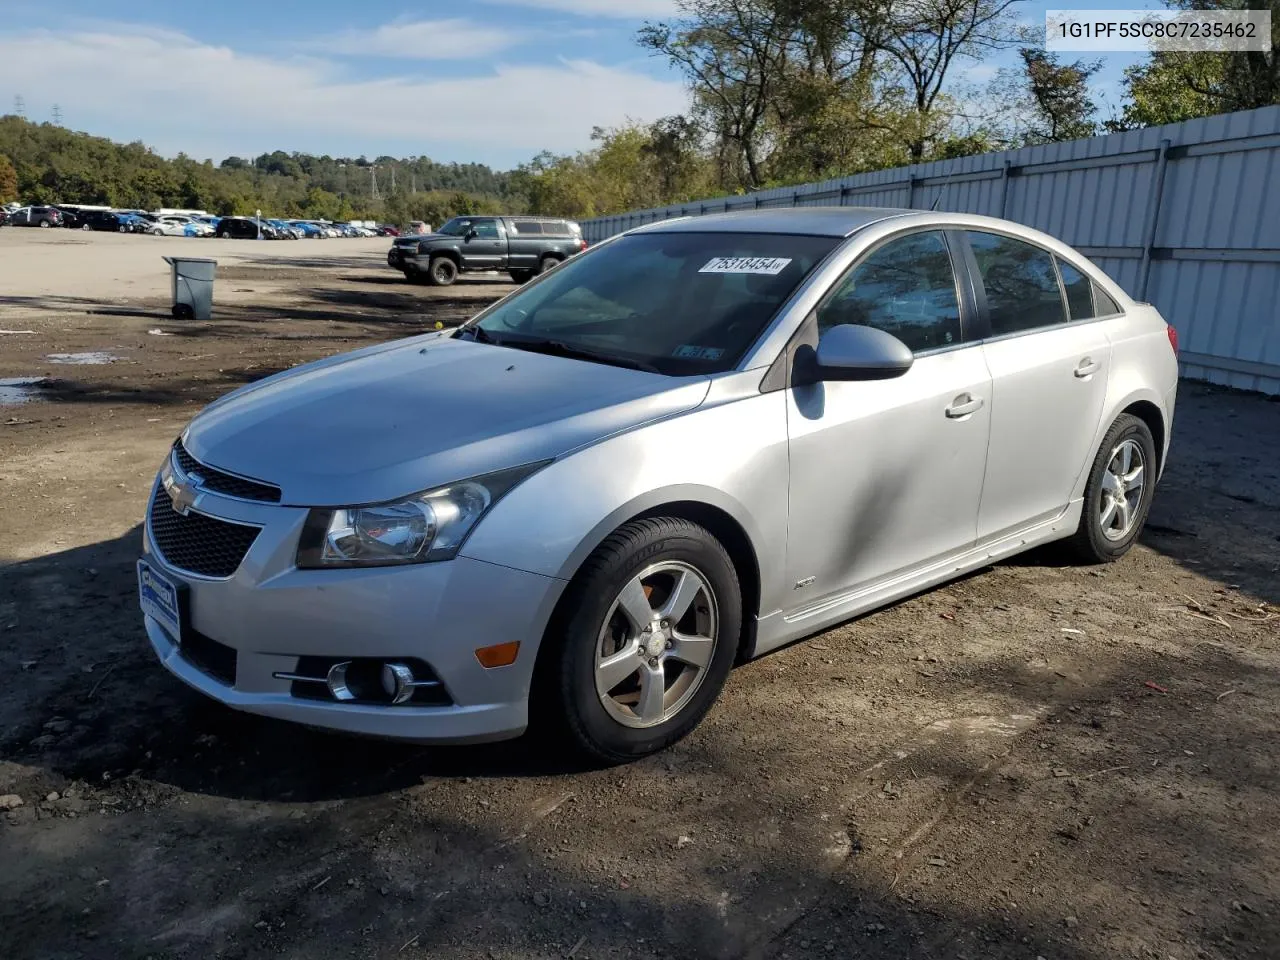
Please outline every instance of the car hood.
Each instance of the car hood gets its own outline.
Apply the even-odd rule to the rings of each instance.
[[[201,411],[182,436],[189,454],[209,466],[279,485],[286,505],[337,506],[380,502],[512,466],[553,458],[610,435],[697,407],[708,393],[708,378],[677,378],[432,335],[370,348],[295,368],[235,391]]]

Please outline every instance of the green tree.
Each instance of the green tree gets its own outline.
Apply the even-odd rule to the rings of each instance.
[[[13,164],[7,156],[0,154],[0,203],[10,202],[18,199],[18,183],[17,172]]]
[[[1107,129],[1116,131],[1177,122],[1197,117],[1257,108],[1280,103],[1280,0],[1165,0],[1167,7],[1182,10],[1265,10],[1271,13],[1272,47],[1271,51],[1191,52],[1156,51],[1148,61],[1125,70],[1125,98],[1121,115],[1107,122]]]

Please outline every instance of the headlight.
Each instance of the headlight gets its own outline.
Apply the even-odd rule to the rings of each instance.
[[[295,562],[299,568],[357,567],[418,563],[452,559],[479,520],[503,495],[549,461],[542,461],[429,490],[412,497],[386,504],[335,509],[313,509],[305,522]]]

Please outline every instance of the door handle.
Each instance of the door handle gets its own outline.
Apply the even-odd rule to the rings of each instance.
[[[1084,357],[1074,370],[1074,376],[1081,379],[1086,378],[1098,371],[1100,365],[1089,357]]]
[[[945,414],[948,418],[957,419],[968,416],[982,408],[984,402],[982,398],[975,398],[966,393],[957,396],[950,406],[945,409]]]

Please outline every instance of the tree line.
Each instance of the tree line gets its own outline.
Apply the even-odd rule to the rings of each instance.
[[[139,142],[126,145],[13,116],[0,117],[0,201],[100,203],[125,208],[190,207],[243,216],[259,209],[274,216],[438,223],[458,213],[526,212],[583,218],[1040,143],[1057,142],[1280,103],[1280,0],[1163,0],[1173,10],[1271,10],[1274,49],[1257,53],[1157,53],[1126,72],[1119,104],[1098,103],[1090,87],[1102,61],[1064,58],[1049,53],[1017,18],[1017,0],[677,0],[678,17],[644,25],[635,38],[640,47],[670,65],[687,83],[691,105],[687,114],[592,132],[591,148],[571,155],[545,152],[507,173],[479,164],[446,164],[423,157],[336,158],[278,151],[251,158],[229,157],[216,164],[187,157],[162,158]],[[966,80],[966,69],[1010,48],[1018,50],[1017,67],[1001,70],[981,84]]]

